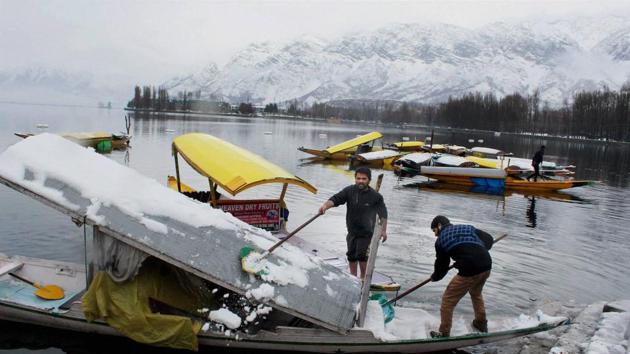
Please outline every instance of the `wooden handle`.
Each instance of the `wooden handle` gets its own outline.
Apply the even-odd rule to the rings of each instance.
[[[319,213],[314,216],[308,220],[292,232],[283,239],[275,244],[270,248],[267,250],[266,254],[270,253],[285,242],[299,231],[316,219],[320,216],[323,215]]]
[[[21,277],[15,274],[10,272],[8,274],[16,278],[33,286],[37,288],[40,288],[35,283],[31,281]]]
[[[429,276],[429,278],[420,283],[413,287],[403,292],[403,293],[396,297],[388,301],[387,304],[390,304],[402,298],[411,293],[430,282],[432,280]],[[500,241],[501,240],[506,237],[507,237],[507,234],[504,234],[494,239],[493,244]],[[455,265],[453,264],[449,266],[448,270],[452,269]]]

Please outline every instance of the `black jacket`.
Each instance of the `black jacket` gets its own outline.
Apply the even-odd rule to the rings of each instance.
[[[454,266],[459,272],[459,276],[473,276],[492,269],[492,260],[488,251],[492,246],[494,241],[491,235],[481,230],[473,228],[474,233],[481,242],[482,245],[466,243],[455,246],[448,251],[439,246],[439,240],[435,243],[436,254],[436,258],[434,266],[434,272],[431,276],[432,281],[437,281],[443,278],[448,272],[451,258],[455,261]],[[446,227],[441,231],[440,235],[442,235],[446,229]],[[447,227],[452,227],[455,225],[449,225]]]
[[[544,153],[542,150],[538,150],[533,157],[532,162],[532,166],[538,165],[542,163],[543,159]]]
[[[334,205],[338,206],[342,204],[347,204],[346,223],[349,234],[359,237],[371,237],[373,232],[376,215],[377,213],[380,218],[387,219],[387,210],[383,198],[380,194],[370,187],[364,190],[360,190],[356,185],[350,185],[339,192],[330,198]]]

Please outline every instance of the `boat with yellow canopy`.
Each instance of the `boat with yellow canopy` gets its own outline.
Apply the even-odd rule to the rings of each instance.
[[[213,206],[219,208],[252,225],[274,232],[280,231],[284,225],[288,211],[285,204],[284,199],[289,184],[303,188],[312,193],[316,193],[317,189],[309,183],[278,166],[247,150],[211,135],[199,133],[191,133],[177,137],[171,145],[175,163],[176,177],[169,176],[168,183],[170,187],[193,198],[204,202],[208,202]],[[278,199],[264,199],[246,200],[228,199],[222,196],[217,189],[219,187],[233,197],[250,188],[260,185],[282,183],[282,190]],[[207,178],[210,186],[209,191],[196,191],[191,187],[181,182],[179,164],[179,155],[197,172]],[[222,157],[229,158],[227,163]]]
[[[382,138],[382,133],[374,131],[354,138],[322,150],[300,147],[297,149],[303,152],[313,155],[322,159],[343,160],[347,160],[357,153],[365,153],[380,150],[383,148],[373,146],[375,141]]]
[[[284,199],[289,184],[303,188],[314,194],[318,190],[309,183],[254,153],[211,135],[199,133],[190,133],[175,138],[172,147],[175,163],[176,177],[168,176],[168,186],[198,201],[208,202],[213,206],[222,210],[251,225],[276,233],[285,234],[288,211]],[[228,199],[220,194],[218,188],[234,197],[238,194],[255,186],[282,183],[282,190],[278,199]],[[198,191],[180,181],[179,155],[197,172],[209,180],[209,191]],[[328,263],[340,268],[345,268],[345,260],[332,253],[296,236],[287,241],[320,257]],[[375,272],[372,282],[372,289],[382,291],[398,291],[401,287],[391,277]],[[221,156],[229,157],[230,163],[226,162]]]

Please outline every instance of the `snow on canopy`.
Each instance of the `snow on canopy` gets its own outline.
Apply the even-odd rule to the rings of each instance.
[[[352,328],[354,308],[359,299],[360,285],[355,278],[290,245],[284,245],[267,258],[269,273],[262,279],[247,276],[240,267],[238,252],[241,247],[253,244],[262,249],[267,249],[277,241],[269,232],[251,226],[220,210],[211,208],[208,204],[195,201],[137,172],[87,148],[82,147],[56,135],[44,133],[25,139],[10,147],[0,155],[0,177],[20,186],[80,215],[84,215],[94,224],[112,229],[139,245],[146,246],[179,266],[197,270],[230,289],[244,294],[249,289],[271,282],[276,286],[275,297],[263,301],[289,309],[296,315],[335,330]],[[333,299],[325,292],[325,283],[341,294]],[[332,272],[340,277],[333,282],[327,281],[323,277]],[[324,302],[328,311],[319,310]]]

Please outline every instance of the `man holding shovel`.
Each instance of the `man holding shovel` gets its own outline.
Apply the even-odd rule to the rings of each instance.
[[[447,274],[451,258],[455,261],[454,266],[459,272],[451,281],[444,292],[440,309],[441,323],[438,331],[431,331],[431,337],[446,337],[450,336],[454,308],[463,296],[470,294],[473,306],[475,318],[472,323],[472,328],[480,332],[487,333],[487,322],[482,292],[483,286],[490,275],[492,260],[489,253],[494,241],[491,235],[470,225],[452,225],[447,217],[439,215],[432,220],[431,227],[437,239],[435,244],[436,256],[434,272],[431,276],[431,281],[439,281]]]
[[[346,187],[326,201],[319,209],[319,214],[324,214],[326,210],[332,207],[336,207],[343,204],[347,204],[346,222],[348,233],[346,238],[347,244],[347,257],[351,274],[357,277],[357,263],[359,264],[361,273],[361,280],[365,277],[367,261],[368,257],[367,252],[369,247],[375,224],[376,216],[378,214],[382,226],[381,237],[384,242],[387,238],[386,228],[387,226],[387,209],[383,199],[382,195],[370,187],[369,183],[371,179],[371,170],[366,167],[360,167],[355,172],[355,184]]]

